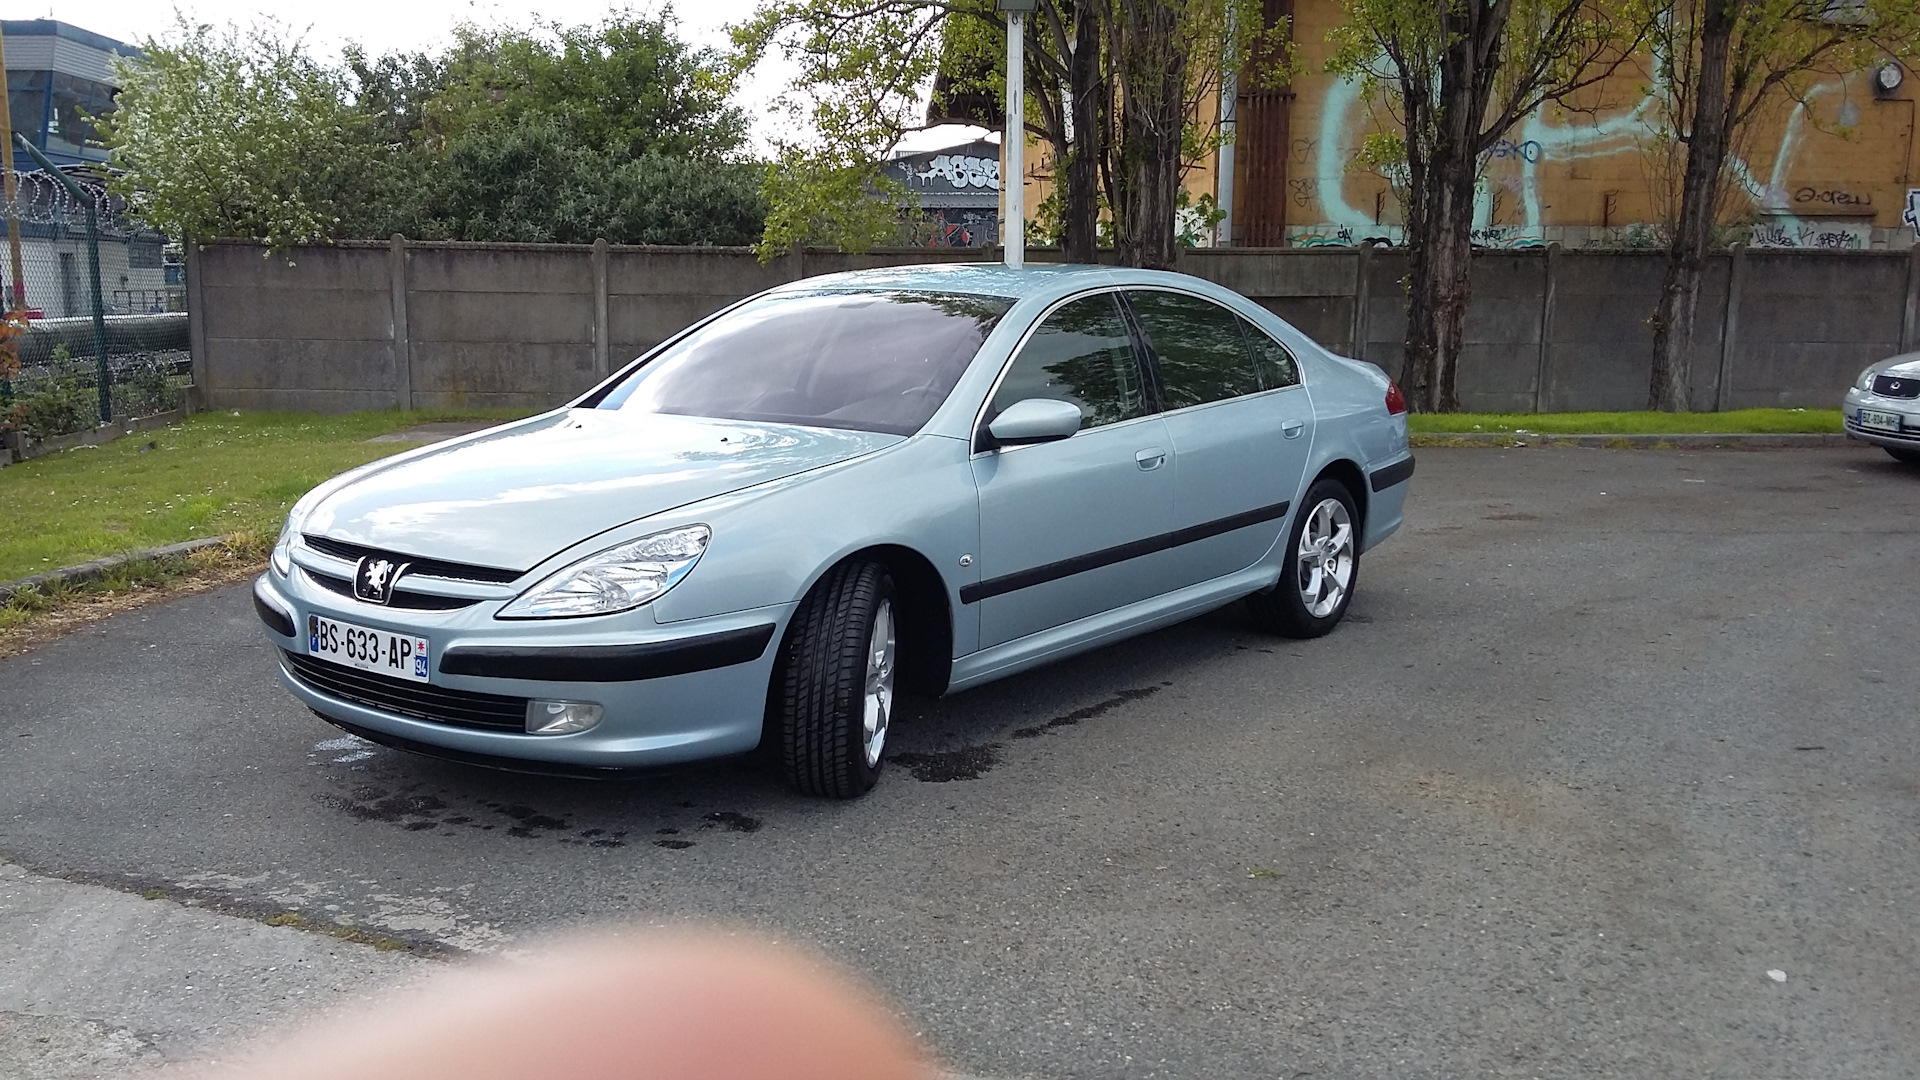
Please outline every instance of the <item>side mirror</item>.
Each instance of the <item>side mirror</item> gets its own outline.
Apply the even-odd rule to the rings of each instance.
[[[1070,437],[1079,430],[1082,418],[1079,407],[1073,403],[1056,399],[1030,398],[1018,401],[1001,412],[988,426],[989,432],[1000,445],[1020,445],[1056,441]]]

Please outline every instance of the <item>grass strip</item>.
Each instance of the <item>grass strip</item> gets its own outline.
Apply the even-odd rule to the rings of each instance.
[[[1530,432],[1542,434],[1607,435],[1841,433],[1842,426],[1840,409],[1790,409],[1770,408],[1721,412],[1667,413],[1654,411],[1498,414],[1481,413],[1413,414],[1409,418],[1410,431],[1417,434]]]
[[[73,448],[0,470],[0,582],[101,558],[207,536],[264,534],[270,543],[289,507],[306,490],[343,470],[410,448],[409,443],[367,443],[366,439],[434,420],[510,419],[522,412],[388,411],[326,416],[282,413],[202,413],[169,428],[128,436],[98,447]]]

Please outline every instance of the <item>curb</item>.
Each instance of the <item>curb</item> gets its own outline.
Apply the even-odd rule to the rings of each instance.
[[[95,560],[74,566],[51,570],[0,584],[0,605],[8,602],[16,593],[33,588],[39,588],[58,583],[80,583],[96,579],[116,568],[136,561],[165,558],[182,555],[224,543],[230,538],[221,536],[192,540],[160,547],[138,550]]]
[[[1529,432],[1472,432],[1468,433],[1414,433],[1411,438],[1414,447],[1490,447],[1511,448],[1541,446],[1563,446],[1610,449],[1756,449],[1827,448],[1853,445],[1856,441],[1841,433],[1659,434],[1548,434]]]
[[[98,446],[128,435],[168,427],[191,414],[182,408],[133,418],[117,417],[112,421],[94,428],[40,440],[27,440],[16,431],[10,437],[7,456],[11,458],[10,463],[21,463],[47,454],[87,446]]]

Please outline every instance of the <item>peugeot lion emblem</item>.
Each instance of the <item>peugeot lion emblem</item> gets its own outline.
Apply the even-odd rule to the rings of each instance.
[[[361,559],[357,566],[354,582],[354,594],[356,598],[367,602],[385,605],[390,602],[394,586],[407,568],[407,564],[397,564],[388,559],[369,556]]]

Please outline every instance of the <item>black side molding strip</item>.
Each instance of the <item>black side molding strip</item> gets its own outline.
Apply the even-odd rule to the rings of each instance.
[[[668,677],[750,662],[762,656],[776,628],[768,624],[673,641],[624,645],[555,647],[515,646],[461,646],[448,649],[440,657],[439,668],[442,673],[484,677],[566,682],[623,682]]]
[[[1197,525],[1016,572],[961,587],[959,596],[964,605],[1070,576],[1284,517],[1290,508],[1290,502],[1283,502]]]
[[[260,582],[257,578],[252,591],[254,609],[266,626],[283,637],[296,637],[296,628],[291,615],[267,601],[262,595]]]
[[[1378,492],[1408,480],[1415,472],[1415,459],[1410,456],[1402,461],[1385,467],[1372,473],[1370,477],[1370,487],[1373,492]]]

